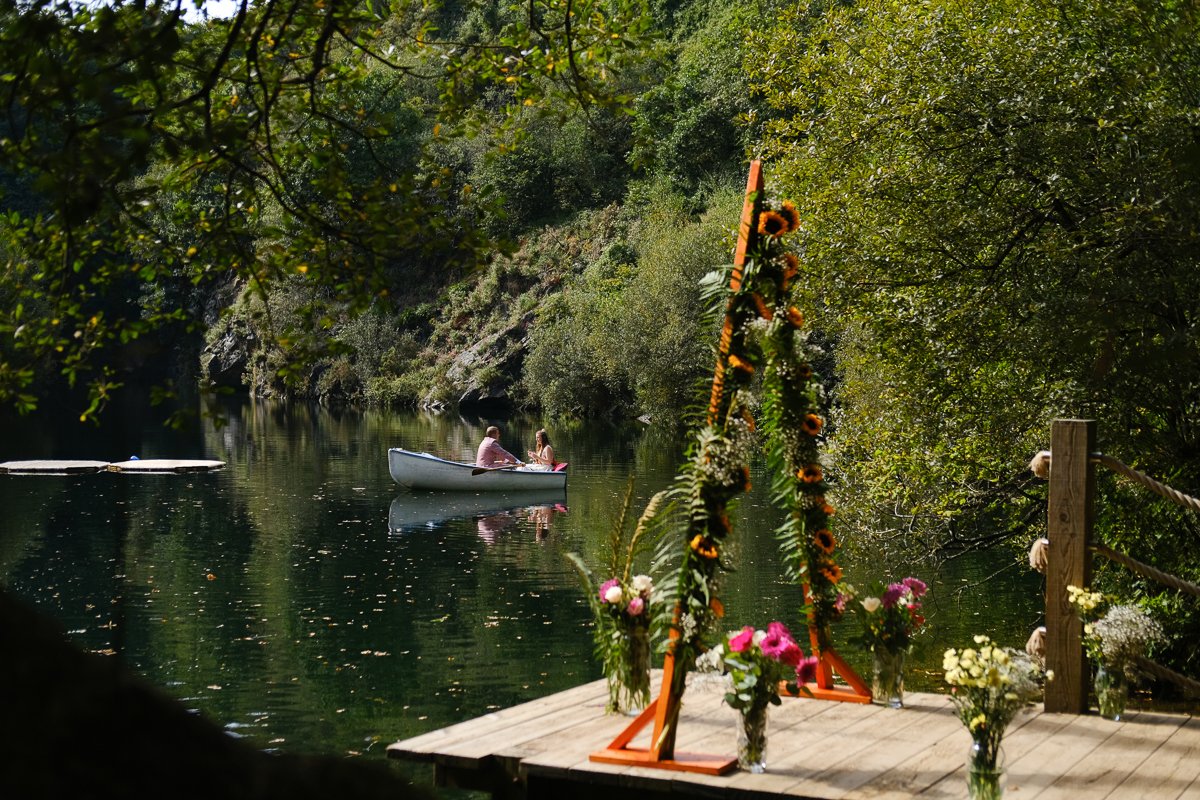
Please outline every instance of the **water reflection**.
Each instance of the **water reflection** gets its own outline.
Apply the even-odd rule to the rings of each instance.
[[[491,543],[501,531],[521,517],[533,523],[539,540],[549,533],[555,514],[567,512],[565,490],[499,493],[416,492],[399,494],[391,502],[389,509],[389,529],[393,534],[425,529],[435,529],[452,520],[470,517],[476,519],[480,537]]]
[[[149,415],[123,414],[119,424],[85,432],[56,420],[26,420],[0,434],[0,457],[9,458],[172,457],[220,459],[229,465],[219,473],[199,475],[94,476],[0,477],[0,581],[56,618],[80,648],[116,652],[139,674],[257,745],[295,752],[378,753],[383,744],[577,685],[601,674],[592,652],[588,603],[563,552],[575,551],[596,568],[608,563],[607,538],[634,475],[634,513],[672,480],[683,450],[680,439],[636,424],[560,423],[552,433],[559,456],[572,462],[570,495],[399,493],[387,470],[387,448],[398,447],[469,460],[487,424],[499,422],[512,442],[530,441],[543,420],[525,417],[491,420],[408,412],[334,412],[302,405],[232,403],[220,426],[207,423],[199,431],[171,432]],[[917,553],[884,564],[877,553],[846,554],[847,577],[852,583],[913,574],[930,581],[930,635],[919,640],[912,658],[911,689],[938,686],[942,650],[983,631],[1006,643],[1021,644],[1040,620],[1039,581],[1006,552],[996,551],[953,562],[936,575]],[[782,520],[758,465],[753,490],[732,512],[736,533],[726,549],[737,570],[723,576],[721,594],[729,626],[800,620],[800,589],[785,577],[773,531]],[[834,632],[840,650],[862,673],[867,665],[845,629]]]

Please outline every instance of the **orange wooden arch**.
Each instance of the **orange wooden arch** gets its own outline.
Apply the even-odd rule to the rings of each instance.
[[[677,717],[672,706],[678,704],[682,698],[672,696],[671,688],[675,669],[675,652],[680,611],[677,607],[669,646],[665,657],[660,693],[642,713],[604,749],[590,754],[590,761],[717,775],[726,774],[737,767],[736,758],[707,754],[674,752],[672,735],[670,748],[664,745],[664,731],[670,719]],[[816,680],[806,686],[806,696],[820,699],[868,703],[871,699],[870,689],[832,648],[820,649],[818,633],[810,616],[809,625],[811,649],[820,659]],[[756,237],[755,222],[757,218],[764,186],[761,161],[755,159],[750,165],[730,281],[730,293],[735,294],[741,289],[746,262]],[[733,334],[732,297],[725,316],[720,338],[707,417],[708,424],[716,424],[726,407],[725,372]],[[653,721],[649,747],[634,747],[630,744]],[[835,673],[842,677],[849,686],[836,686],[832,680]],[[803,588],[806,602],[811,600],[807,583]]]

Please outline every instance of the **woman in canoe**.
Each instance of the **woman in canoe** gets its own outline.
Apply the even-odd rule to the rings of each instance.
[[[535,434],[535,449],[528,451],[530,462],[528,466],[535,469],[553,470],[558,464],[547,433],[544,429],[539,429]]]

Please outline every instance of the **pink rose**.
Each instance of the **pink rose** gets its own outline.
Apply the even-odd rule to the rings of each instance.
[[[641,596],[637,595],[628,603],[627,612],[632,616],[637,616],[641,614],[645,606],[645,602]]]

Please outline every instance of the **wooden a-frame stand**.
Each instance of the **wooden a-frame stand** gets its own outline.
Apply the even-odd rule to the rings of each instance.
[[[673,626],[670,645],[665,657],[660,693],[641,714],[604,749],[589,754],[590,761],[723,776],[737,767],[737,759],[718,755],[676,752],[664,759],[662,751],[663,732],[668,718],[670,694],[675,667],[675,640],[679,634]],[[820,649],[817,631],[810,621],[809,629],[812,652],[818,655],[819,663],[816,680],[806,685],[807,693],[801,695],[825,700],[867,703],[872,699],[870,689],[833,649]],[[753,160],[750,167],[730,282],[730,292],[740,291],[747,257],[755,234],[754,226],[763,189],[761,161]],[[713,382],[709,423],[719,406],[723,390],[725,362],[729,352],[733,321],[727,313],[722,331]],[[652,721],[654,725],[648,748],[631,747],[631,743]],[[832,679],[835,672],[847,682],[848,686],[835,686]],[[809,593],[807,584],[803,592],[808,599]]]

